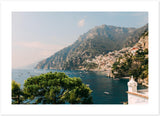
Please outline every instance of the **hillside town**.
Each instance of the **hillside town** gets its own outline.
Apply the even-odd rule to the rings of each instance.
[[[90,62],[98,64],[97,70],[102,71],[111,71],[112,67],[112,66],[117,59],[124,56],[124,53],[128,53],[129,52],[131,48],[129,47],[125,48],[124,48],[118,51],[116,50],[112,52],[109,52],[109,53],[105,55],[101,55],[97,56],[93,59],[90,61],[91,60],[87,60],[88,63],[92,63]]]
[[[108,53],[109,54],[103,55],[95,56],[95,58],[91,60],[86,60],[87,63],[93,63],[97,64],[97,67],[93,69],[89,69],[89,70],[96,71],[102,71],[106,72],[106,75],[111,77],[115,77],[112,73],[112,67],[115,62],[119,60],[120,60],[120,63],[124,62],[126,59],[124,57],[125,54],[132,54],[134,56],[137,50],[138,51],[140,49],[144,50],[147,49],[148,49],[148,32],[146,32],[144,37],[143,35],[138,42],[132,47],[126,47],[120,50],[116,50]],[[145,56],[148,57],[148,56],[149,55]],[[85,68],[82,69],[85,70]]]

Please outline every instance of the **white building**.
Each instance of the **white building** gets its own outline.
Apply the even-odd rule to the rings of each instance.
[[[148,89],[137,90],[137,83],[135,80],[134,82],[133,75],[128,83],[128,92],[127,90],[128,96],[128,104],[147,104],[148,102]]]
[[[136,51],[140,49],[138,48],[131,48],[130,50],[133,55],[135,55]]]

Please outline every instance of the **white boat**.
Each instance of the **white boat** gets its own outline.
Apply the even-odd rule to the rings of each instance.
[[[91,85],[87,84],[85,85],[89,87]]]
[[[105,94],[109,94],[109,92],[104,92]]]
[[[118,78],[114,78],[114,80],[121,80]]]

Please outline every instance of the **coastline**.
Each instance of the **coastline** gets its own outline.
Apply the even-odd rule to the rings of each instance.
[[[107,77],[115,78],[117,78],[113,75],[111,70],[106,70],[108,71],[104,70],[94,69],[90,69],[85,71],[91,71],[95,72],[93,71],[100,72],[104,73]],[[148,82],[146,79],[138,79],[138,84],[143,85],[141,86],[149,87]],[[130,79],[130,77],[122,77],[119,79]],[[86,70],[83,69],[79,69],[84,71]]]
[[[89,70],[85,69],[76,69],[78,70],[87,71],[100,72],[104,73],[107,77],[115,78],[115,76],[113,75],[111,70],[107,70],[97,69],[87,69]]]

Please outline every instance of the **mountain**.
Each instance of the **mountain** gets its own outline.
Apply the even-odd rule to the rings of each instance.
[[[140,37],[138,42],[132,47],[125,47],[120,50],[115,50],[104,55],[100,54],[99,56],[94,56],[96,57],[90,60],[86,60],[84,61],[86,65],[85,65],[80,68],[84,70],[101,71],[105,71],[106,75],[111,76],[109,77],[114,77],[113,73],[112,72],[112,66],[113,68],[116,64],[117,66],[117,67],[121,64],[127,64],[129,63],[125,63],[126,59],[127,59],[131,56],[136,57],[136,52],[139,51],[146,51],[144,52],[145,54],[145,58],[143,57],[142,56],[142,61],[146,60],[144,59],[147,58],[148,58],[148,31],[145,31]],[[124,67],[120,68],[119,73],[128,74],[129,71],[123,71],[122,73],[122,69],[127,66],[125,65]],[[137,60],[133,59],[133,64],[136,63],[138,64]],[[119,62],[117,65],[118,60]],[[147,62],[146,65],[148,65]],[[136,65],[132,66],[135,67],[135,66]],[[117,72],[116,70],[114,71]],[[115,70],[116,69],[117,69],[116,67]],[[117,75],[116,73],[115,75]],[[128,76],[127,74],[126,76]]]
[[[101,54],[106,54],[111,51],[115,50],[119,50],[126,46],[133,46],[138,40],[142,33],[146,30],[148,30],[148,25],[146,25],[140,28],[129,28],[119,27],[107,25],[100,25],[102,26],[97,26],[80,36],[73,44],[59,51],[53,55],[42,61],[37,64],[35,68],[38,69],[80,69],[80,67],[84,65],[84,61],[88,59],[92,59]]]
[[[127,49],[128,52],[124,52],[120,54],[121,51],[118,51],[118,53],[120,57],[116,58],[115,62],[113,63],[112,64],[112,71],[114,76],[117,77],[121,78],[122,77],[130,77],[132,75],[134,76],[136,81],[140,84],[147,86],[148,86],[148,53],[148,30],[146,30],[140,37],[138,42],[132,47],[122,48],[124,49],[122,50]],[[114,57],[115,59],[115,54]]]
[[[124,46],[124,47],[128,47],[132,46],[139,41],[140,36],[144,34],[144,33],[148,31],[148,24],[146,24],[146,25],[140,28],[139,28],[131,33],[130,36],[129,35],[125,41]]]

